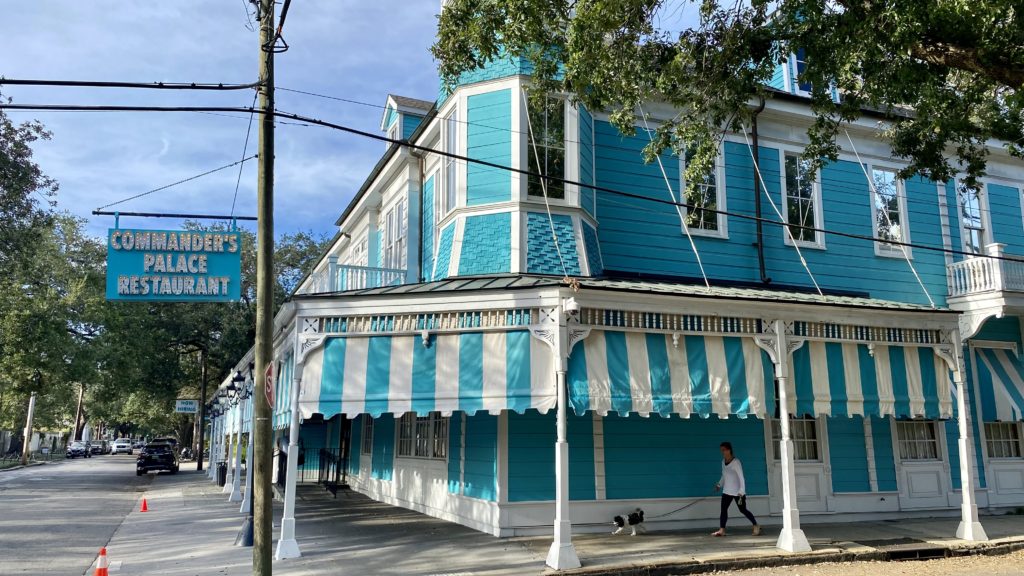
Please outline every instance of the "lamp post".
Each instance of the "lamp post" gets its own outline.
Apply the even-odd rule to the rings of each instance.
[[[247,456],[246,473],[246,486],[243,503],[240,511],[247,515],[236,538],[235,546],[249,547],[253,546],[254,532],[253,498],[254,456],[253,452],[254,440],[254,411],[250,405],[250,412],[249,416],[250,426]],[[251,363],[248,371],[250,376],[247,384],[243,389],[242,400],[247,401],[251,399],[254,391],[253,372],[253,366]]]

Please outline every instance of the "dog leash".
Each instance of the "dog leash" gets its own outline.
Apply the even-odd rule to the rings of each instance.
[[[654,519],[663,518],[685,510],[695,505],[712,497],[713,496],[702,496],[691,502],[681,507],[671,511],[661,514],[655,516],[645,517],[645,521],[648,519]]]

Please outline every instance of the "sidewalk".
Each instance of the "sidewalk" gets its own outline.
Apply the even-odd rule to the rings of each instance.
[[[304,557],[275,563],[274,574],[293,576],[333,575],[338,573],[467,576],[545,574],[544,559],[551,539],[544,537],[500,539],[403,509],[381,504],[356,493],[339,491],[337,499],[317,486],[300,486],[297,504],[297,538]],[[685,574],[754,567],[856,560],[881,560],[895,554],[928,556],[1001,552],[1024,548],[1024,516],[982,517],[991,542],[976,545],[947,537],[956,531],[956,518],[834,524],[810,524],[803,526],[815,551],[808,554],[781,554],[775,547],[777,528],[767,527],[763,536],[735,535],[721,540],[691,531],[654,532],[636,537],[589,534],[573,538],[584,567],[576,574]],[[199,576],[251,574],[251,549],[232,546],[242,519],[237,507],[204,475],[184,471],[177,476],[159,475],[145,493],[151,512],[131,512],[108,545],[113,575]],[[275,538],[280,508],[275,506]]]

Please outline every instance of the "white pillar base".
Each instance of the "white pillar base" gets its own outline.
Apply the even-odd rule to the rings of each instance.
[[[783,528],[777,542],[777,548],[790,553],[807,552],[811,552],[811,547],[802,529]]]
[[[242,502],[242,494],[239,485],[233,485],[227,502]]]
[[[295,532],[295,522],[294,518],[282,519],[282,535],[278,542],[275,556],[275,560],[281,560],[301,557],[301,553],[294,536]]]
[[[990,540],[980,522],[976,521],[970,522],[961,521],[956,532],[956,537],[963,540],[981,542]]]
[[[552,543],[546,559],[546,565],[551,568],[558,570],[563,570],[579,568],[581,564],[573,544],[571,543],[559,544],[557,541]]]
[[[226,477],[226,481],[224,486],[222,492],[226,494],[230,494],[232,490],[233,482],[233,478],[230,472],[230,466],[229,468],[229,472]]]

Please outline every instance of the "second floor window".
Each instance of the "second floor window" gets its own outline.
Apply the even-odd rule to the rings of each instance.
[[[803,48],[798,48],[794,54],[795,68],[795,76],[794,81],[799,92],[810,93],[812,90],[811,82],[801,79],[801,76],[805,74],[807,67],[807,63],[806,50]]]
[[[965,251],[977,254],[982,254],[987,243],[986,232],[984,224],[982,192],[980,186],[972,187],[962,182],[957,182],[957,198],[961,224],[964,247]]]
[[[905,229],[905,199],[902,182],[898,178],[895,170],[872,168],[871,173],[873,193],[874,235],[882,241],[908,242],[907,235]],[[903,247],[879,241],[876,245],[877,252],[883,254],[903,255]]]
[[[347,260],[350,265],[357,266],[367,266],[367,242],[365,238],[364,239],[353,244],[349,250],[349,254]]]
[[[442,219],[455,207],[457,186],[457,160],[447,155],[442,161],[444,166],[444,188],[438,203],[439,210],[437,216],[438,220]],[[444,151],[451,154],[458,154],[458,112],[456,108],[446,117],[444,127]]]
[[[810,168],[810,163],[794,153],[786,153],[784,158],[785,180],[784,208],[789,230],[793,241],[804,244],[821,244],[820,233],[811,228],[821,228],[819,218],[820,211],[819,200],[813,172]]]
[[[689,147],[684,154],[681,164],[681,178],[683,202],[692,207],[686,209],[686,223],[691,231],[703,232],[709,235],[724,235],[725,220],[723,215],[715,211],[724,209],[720,191],[723,187],[718,183],[717,165],[718,161],[716,158],[716,167],[695,186],[691,186],[685,179],[685,168],[690,165],[695,150]]]
[[[565,102],[562,98],[546,96],[542,99],[528,98],[528,108],[531,138],[528,152],[528,168],[531,173],[564,178],[566,153],[565,140]],[[565,187],[563,182],[547,180],[546,189],[548,198],[561,199],[565,198]],[[529,196],[544,197],[544,189],[541,178],[529,175],[527,190]]]
[[[384,253],[383,264],[385,268],[404,270],[407,264],[407,256],[406,243],[408,222],[407,217],[406,200],[403,199],[393,206],[387,213],[385,221],[384,242]]]

